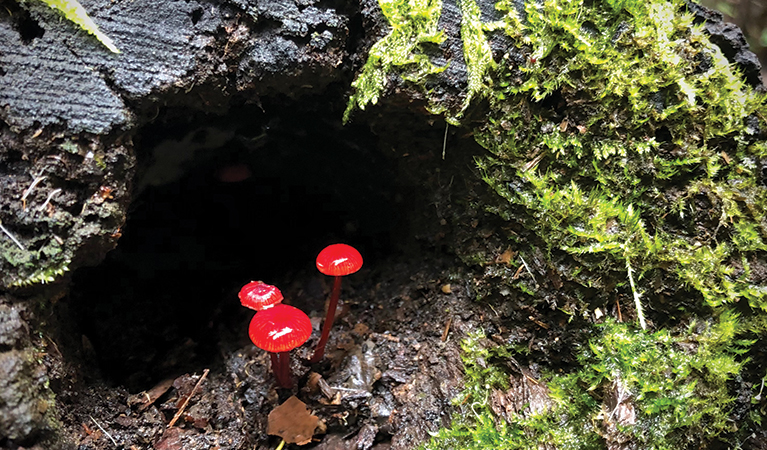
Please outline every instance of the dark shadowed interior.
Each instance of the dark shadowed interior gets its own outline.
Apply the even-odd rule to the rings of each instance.
[[[362,126],[341,126],[340,113],[319,101],[296,103],[281,98],[233,108],[225,116],[213,116],[168,108],[135,138],[139,166],[131,208],[117,248],[97,267],[80,269],[75,275],[70,300],[86,341],[106,378],[127,386],[130,390],[145,389],[159,378],[193,369],[217,356],[222,324],[240,320],[243,313],[236,296],[240,286],[256,278],[276,284],[288,274],[313,269],[315,255],[329,243],[344,242],[355,245],[370,262],[391,251],[398,218],[393,203],[398,195],[392,163],[376,147],[377,138]]]

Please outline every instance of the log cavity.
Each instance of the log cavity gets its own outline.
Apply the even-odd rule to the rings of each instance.
[[[313,269],[315,255],[327,244],[340,241],[353,244],[371,261],[389,251],[397,218],[393,200],[396,196],[392,163],[376,149],[376,137],[364,128],[340,125],[341,112],[317,102],[293,102],[277,98],[229,109],[226,115],[211,116],[169,107],[134,138],[139,167],[134,187],[134,197],[117,248],[97,267],[80,269],[74,276],[71,297],[73,311],[105,377],[132,390],[146,389],[159,379],[210,364],[224,347],[242,345],[246,330],[241,321],[248,315],[235,296],[243,283],[259,279],[272,283],[288,280],[290,274]]]

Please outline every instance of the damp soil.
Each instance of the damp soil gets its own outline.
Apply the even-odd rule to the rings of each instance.
[[[309,313],[315,328],[310,341],[292,353],[292,371],[296,386],[292,390],[277,388],[269,366],[269,355],[250,344],[245,331],[253,313],[239,306],[235,297],[220,298],[219,309],[230,309],[208,332],[219,336],[214,357],[199,365],[190,362],[183,373],[162,376],[136,390],[100,381],[58,390],[59,405],[66,410],[60,420],[80,449],[144,448],[169,449],[197,449],[276,448],[281,439],[266,435],[268,413],[295,394],[324,424],[307,448],[340,449],[410,449],[429,438],[429,433],[451,424],[452,400],[459,398],[463,384],[459,344],[466,334],[489,324],[492,311],[470,300],[469,276],[452,257],[427,253],[417,260],[393,256],[383,260],[368,260],[365,267],[344,284],[341,304],[324,361],[312,366],[307,362],[319,335],[322,306],[332,284],[326,277],[309,271],[293,273],[290,280],[279,280],[285,297],[294,305]],[[185,349],[193,353],[194,342],[190,340]],[[167,424],[180,412],[173,428]]]

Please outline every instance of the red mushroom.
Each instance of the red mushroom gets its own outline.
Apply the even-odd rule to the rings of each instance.
[[[249,330],[249,336],[254,345],[270,353],[272,367],[278,386],[289,389],[293,386],[289,362],[291,350],[300,346],[307,341],[311,333],[312,328],[310,320],[306,314],[297,308],[283,304],[277,304],[270,308],[256,313],[250,323]]]
[[[261,281],[252,281],[241,288],[238,296],[242,305],[248,308],[258,311],[262,311],[282,302],[283,296],[280,291],[276,286],[269,285]]]
[[[362,257],[356,249],[346,244],[333,244],[322,250],[317,257],[316,264],[319,271],[326,275],[335,277],[334,283],[321,336],[310,362],[315,363],[323,359],[325,346],[327,342],[334,318],[340,293],[341,283],[341,277],[357,272],[362,267],[363,261]]]

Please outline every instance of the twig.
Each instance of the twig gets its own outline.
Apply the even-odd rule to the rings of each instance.
[[[24,246],[2,225],[2,221],[0,221],[0,230],[4,232],[20,249],[25,251],[26,250]]]
[[[98,428],[108,437],[115,446],[115,447],[119,447],[118,443],[116,441],[99,423],[91,416],[89,416],[89,417]]]
[[[43,204],[38,208],[38,211],[43,211],[47,206],[54,196],[58,194],[63,189],[59,188],[58,188],[49,193],[49,194],[47,198]]]
[[[646,330],[646,324],[642,306],[641,303],[641,297],[639,293],[636,288],[633,277],[632,273],[632,269],[630,264],[630,260],[627,255],[626,259],[627,263],[626,264],[628,276],[634,299],[637,312],[638,319],[643,330]]]
[[[454,317],[450,316],[445,326],[441,339],[442,342],[446,342],[449,334],[451,323],[452,325],[453,318]]]
[[[527,271],[531,276],[536,285],[536,287],[538,287],[538,283],[534,275],[529,268],[529,267],[521,255],[520,253],[520,259],[522,262],[524,266]]]
[[[446,154],[446,147],[448,135],[449,123],[446,122],[446,126],[444,136],[443,143],[442,156],[442,160],[445,160]]]
[[[196,392],[201,384],[204,380],[209,372],[209,369],[205,369],[202,375],[190,393],[184,401],[179,409],[170,422],[167,428],[171,428],[182,414],[185,408],[190,400]]]
[[[21,199],[23,207],[23,209],[26,209],[26,199],[28,196],[37,185],[46,178],[46,176],[42,174],[36,177],[35,177],[33,181],[29,187],[23,192]]]
[[[350,392],[355,392],[362,391],[362,389],[350,388],[348,388],[331,386],[330,385],[331,389]]]

